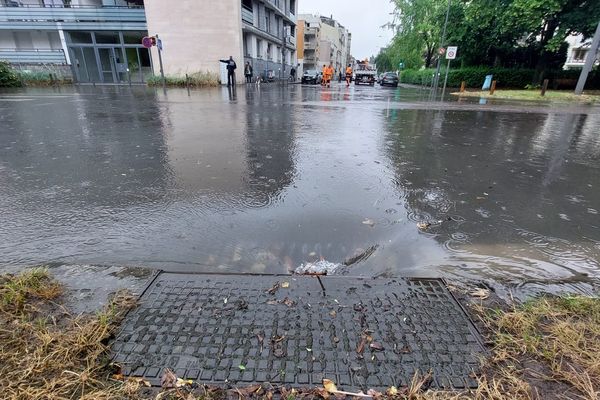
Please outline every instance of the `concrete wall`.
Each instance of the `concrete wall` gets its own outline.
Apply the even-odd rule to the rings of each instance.
[[[158,34],[164,44],[163,61],[165,73],[171,75],[190,73],[200,71],[208,71],[216,73],[220,71],[219,59],[227,59],[231,54],[238,65],[237,75],[243,74],[243,52],[241,22],[241,0],[180,0],[176,2],[161,0],[145,0],[145,9],[149,35]],[[157,49],[153,47],[152,54],[155,69],[155,73],[159,73],[159,63]],[[240,84],[242,79],[237,79]]]

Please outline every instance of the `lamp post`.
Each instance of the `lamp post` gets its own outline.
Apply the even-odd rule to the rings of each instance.
[[[438,51],[438,56],[435,76],[434,77],[433,94],[433,98],[436,99],[437,97],[437,91],[439,83],[439,77],[441,65],[441,56]],[[445,39],[451,3],[451,0],[448,0],[448,5],[446,13],[442,36],[441,38],[440,47],[444,47],[445,43]]]
[[[591,46],[588,52],[584,66],[582,70],[576,86],[575,93],[577,95],[581,95],[583,91],[587,78],[588,74],[592,68],[597,58],[600,44],[600,22],[599,22],[593,38]]]

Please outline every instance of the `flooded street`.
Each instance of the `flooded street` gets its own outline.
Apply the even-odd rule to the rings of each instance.
[[[600,107],[545,107],[508,103],[481,105],[476,102],[427,103],[426,94],[414,89],[315,87],[262,85],[231,93],[222,88],[198,91],[168,90],[167,94],[152,89],[127,87],[36,89],[0,93],[0,267],[44,263],[142,265],[171,271],[202,272],[287,273],[305,262],[320,260],[350,264],[341,271],[348,275],[437,277],[483,279],[506,283],[573,283],[600,277]]]

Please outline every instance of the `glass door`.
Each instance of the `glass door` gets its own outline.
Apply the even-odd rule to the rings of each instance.
[[[107,83],[114,83],[118,82],[117,77],[116,64],[115,59],[114,48],[98,48],[98,50],[102,82]]]

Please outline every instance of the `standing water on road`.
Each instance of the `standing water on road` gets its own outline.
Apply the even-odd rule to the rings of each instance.
[[[375,276],[436,276],[488,279],[505,282],[579,281],[600,276],[600,109],[589,107],[579,109],[422,102],[417,91],[336,87],[329,89],[293,86],[239,87],[236,94],[221,88],[201,91],[169,90],[166,95],[147,88],[100,88],[25,90],[0,94],[0,266],[63,263],[143,265],[172,271],[282,273],[321,259],[339,265],[345,274]]]

